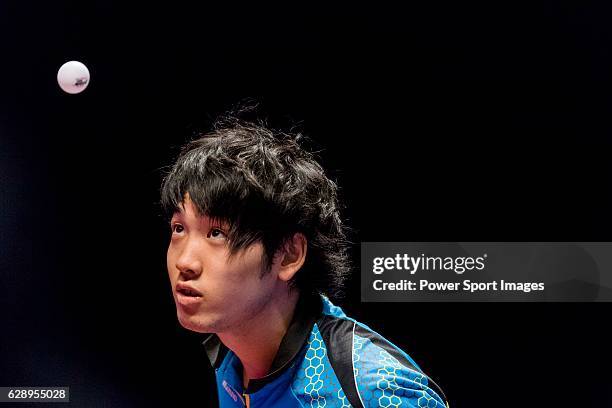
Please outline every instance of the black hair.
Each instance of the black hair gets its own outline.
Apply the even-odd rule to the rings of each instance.
[[[297,287],[301,292],[310,294],[321,293],[334,298],[341,294],[342,285],[350,270],[348,251],[347,230],[341,219],[337,185],[327,177],[323,169],[314,156],[299,144],[305,139],[303,135],[274,131],[259,123],[242,121],[234,117],[224,117],[215,124],[213,130],[189,142],[182,148],[178,158],[164,178],[161,190],[161,207],[167,220],[176,212],[187,194],[200,214],[229,224],[228,240],[231,255],[258,241],[263,244],[266,270],[270,269],[274,255],[297,231],[306,237],[308,248],[305,263],[290,282],[291,287]]]

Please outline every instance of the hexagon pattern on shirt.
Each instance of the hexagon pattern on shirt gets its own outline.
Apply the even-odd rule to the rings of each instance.
[[[351,407],[330,364],[327,354],[327,350],[318,328],[316,324],[308,341],[307,350],[303,362],[296,375],[296,379],[293,384],[293,390],[295,394],[304,406],[315,408],[346,408]]]
[[[353,360],[354,372],[356,376],[359,393],[365,407],[370,408],[378,407],[387,408],[411,407],[428,408],[435,408],[443,404],[430,394],[427,384],[427,378],[422,374],[403,365],[384,349],[374,344],[369,339],[354,335]]]

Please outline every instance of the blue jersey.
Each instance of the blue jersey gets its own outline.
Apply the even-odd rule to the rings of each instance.
[[[346,316],[340,308],[334,305],[325,297],[309,301],[300,299],[292,321],[280,345],[269,374],[262,378],[250,380],[247,389],[243,387],[242,366],[237,356],[223,345],[215,334],[211,335],[203,342],[215,371],[218,389],[219,407],[224,408],[261,407],[272,408],[310,407],[321,408],[363,407],[368,408],[379,407],[444,408],[448,407],[439,388],[427,377],[407,354],[366,326]]]

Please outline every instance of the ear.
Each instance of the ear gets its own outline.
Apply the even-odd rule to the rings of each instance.
[[[285,242],[278,255],[279,256],[278,275],[279,279],[287,282],[294,277],[297,272],[303,265],[306,259],[307,247],[307,238],[301,233],[295,233],[292,237]]]

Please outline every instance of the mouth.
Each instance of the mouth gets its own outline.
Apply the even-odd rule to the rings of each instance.
[[[177,292],[185,296],[192,297],[202,297],[202,295],[197,292],[190,289],[177,289]]]
[[[176,299],[177,305],[179,305],[184,312],[194,312],[200,308],[203,297],[202,293],[190,286],[182,283],[177,283],[175,290],[176,292]]]
[[[177,283],[176,288],[176,293],[188,297],[193,297],[195,298],[202,297],[202,293],[197,290],[191,286],[181,283]]]

